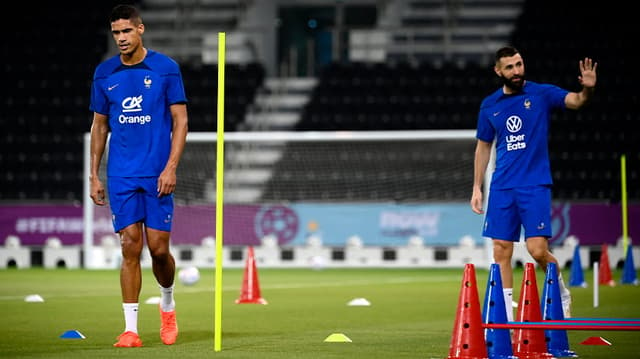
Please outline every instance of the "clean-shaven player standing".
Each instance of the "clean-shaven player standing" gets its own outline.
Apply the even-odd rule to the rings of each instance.
[[[114,229],[120,238],[122,253],[120,281],[125,323],[125,330],[117,338],[116,347],[139,347],[143,345],[137,329],[139,302],[142,280],[140,259],[145,239],[152,261],[152,270],[160,288],[161,300],[159,307],[161,323],[160,336],[163,343],[169,345],[175,343],[178,333],[174,296],[175,261],[169,246],[174,209],[173,196],[176,185],[176,170],[185,145],[188,128],[187,101],[179,65],[170,58],[143,46],[142,38],[145,28],[137,8],[129,5],[118,5],[112,11],[110,16],[111,32],[120,53],[104,61],[96,68],[93,79],[90,109],[94,112],[91,130],[90,171],[90,195],[96,205],[105,205],[105,190],[99,176],[100,163],[105,150],[108,133],[111,132],[107,170],[108,193]]]

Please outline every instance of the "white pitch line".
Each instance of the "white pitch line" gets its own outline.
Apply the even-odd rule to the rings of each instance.
[[[450,280],[444,278],[434,279],[404,277],[406,278],[398,278],[383,280],[353,280],[334,282],[318,282],[276,284],[268,285],[261,285],[261,290],[280,289],[316,288],[321,287],[340,287],[361,285],[382,284],[415,283],[427,282],[432,283],[446,282]],[[196,288],[190,288],[178,288],[179,292],[195,293],[200,292],[212,291],[214,287]],[[237,291],[239,287],[235,286],[233,288],[225,286],[222,291]]]
[[[346,280],[335,282],[315,282],[276,284],[261,286],[261,290],[268,289],[266,290],[309,288],[326,287],[324,288],[332,287],[361,286],[375,284],[381,285],[388,284],[411,283],[420,283],[422,282],[435,283],[451,281],[445,277],[441,278],[426,278],[401,277],[392,279],[378,280]],[[102,293],[93,293],[73,294],[61,296],[62,295],[51,295],[44,293],[39,293],[44,299],[60,297],[68,298],[79,297],[96,297],[114,294],[110,291],[108,294]],[[213,286],[202,287],[200,284],[193,287],[187,287],[181,286],[176,289],[176,293],[188,293],[213,292],[214,288]],[[21,296],[17,295],[10,295],[0,296],[0,301],[24,300],[25,296],[33,293],[29,293]],[[223,291],[238,291],[238,286],[227,285],[223,287]],[[141,297],[146,294],[142,293]]]

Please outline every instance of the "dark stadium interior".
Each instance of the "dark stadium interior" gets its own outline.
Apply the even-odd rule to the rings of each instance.
[[[47,6],[14,12],[3,34],[12,34],[10,41],[2,41],[0,128],[0,163],[3,170],[0,176],[0,202],[81,202],[83,197],[83,136],[90,129],[89,90],[93,70],[107,51],[108,35],[105,18],[112,2],[79,2],[71,8]],[[567,112],[553,116],[549,143],[554,180],[554,199],[617,202],[621,199],[619,155],[627,154],[628,199],[640,200],[640,132],[634,124],[639,118],[640,94],[637,89],[640,72],[632,52],[639,31],[631,13],[618,6],[586,6],[582,3],[526,0],[510,40],[524,54],[528,78],[538,82],[552,82],[568,89],[578,89],[578,61],[587,55],[598,61],[598,86],[594,101],[582,112]],[[397,60],[377,63],[332,62],[318,72],[318,83],[302,113],[295,131],[361,130],[474,129],[479,102],[498,85],[490,65],[472,62],[432,62],[427,59],[416,62]],[[266,77],[264,66],[259,61],[248,64],[229,64],[226,70],[225,127],[227,131],[239,130],[247,112]],[[181,63],[189,101],[190,131],[216,131],[216,78],[202,73],[215,74],[215,65]],[[322,187],[328,199],[335,199],[334,192],[344,190],[355,178],[342,178],[336,183],[318,176],[313,185]],[[406,200],[401,182],[389,185],[389,193],[381,197]],[[382,171],[371,163],[357,160],[351,162],[353,172]],[[284,179],[279,185],[268,184],[267,196],[277,197],[277,192],[292,187]],[[342,198],[371,200],[370,196],[347,191]],[[471,192],[470,186],[467,192],[450,194],[454,199],[466,198]],[[309,199],[303,194],[288,194],[289,199]],[[397,151],[421,151],[409,144]],[[472,160],[469,166],[462,171],[472,172]],[[281,173],[280,179],[288,178],[286,173]]]

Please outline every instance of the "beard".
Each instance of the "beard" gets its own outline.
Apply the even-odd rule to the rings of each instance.
[[[503,84],[504,85],[512,90],[517,92],[521,91],[523,87],[525,82],[525,78],[524,75],[520,75],[522,76],[515,76],[511,78],[507,78],[503,76],[501,76],[501,80]]]

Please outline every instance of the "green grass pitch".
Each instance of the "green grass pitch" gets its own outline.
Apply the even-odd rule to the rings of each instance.
[[[145,346],[141,348],[114,348],[115,337],[124,329],[117,270],[0,269],[0,302],[3,312],[0,333],[0,358],[236,358],[259,359],[292,358],[367,358],[447,358],[464,269],[285,269],[257,268],[261,291],[268,304],[235,304],[242,285],[243,269],[224,269],[222,288],[222,351],[214,351],[214,269],[201,269],[202,278],[196,285],[188,287],[176,283],[177,316],[180,332],[177,343],[171,347],[163,345],[158,336],[159,318],[157,305],[145,304],[146,299],[160,295],[150,270],[144,270],[138,329]],[[573,288],[573,315],[577,317],[621,318],[640,318],[639,287],[631,285],[600,286],[598,308],[593,308],[592,272],[585,271],[590,288]],[[569,345],[581,358],[638,358],[638,331],[568,331]],[[480,307],[483,303],[488,270],[476,267]],[[582,341],[591,336],[604,337],[612,346],[581,345]],[[342,333],[353,341],[345,343],[323,342],[331,333]],[[60,335],[68,330],[78,330],[86,339],[60,339]],[[514,297],[519,298],[522,268],[515,273]],[[371,306],[347,306],[353,298],[367,298]],[[24,300],[29,294],[40,294],[45,302],[30,303]],[[538,270],[537,281],[540,288],[545,276]],[[562,271],[567,282],[570,273]],[[614,271],[614,280],[621,274]]]

